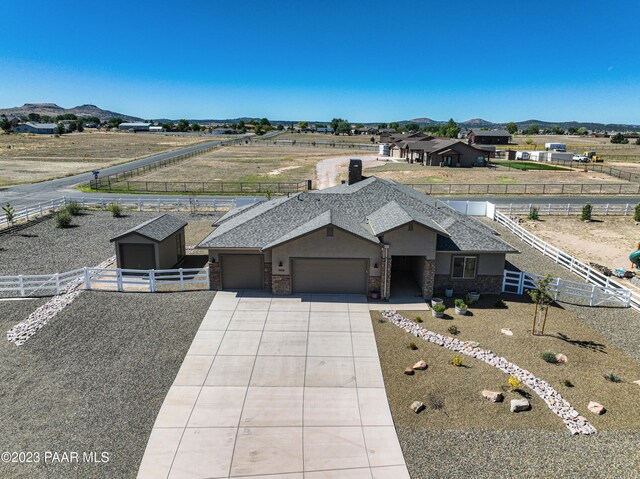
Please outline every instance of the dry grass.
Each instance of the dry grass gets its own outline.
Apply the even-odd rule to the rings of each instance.
[[[630,139],[628,144],[612,144],[609,138],[593,138],[580,136],[566,135],[516,135],[512,137],[512,145],[508,146],[499,146],[498,149],[513,148],[532,150],[536,149],[540,150],[544,149],[545,143],[563,143],[567,145],[568,151],[581,154],[586,151],[596,151],[600,157],[602,157],[607,164],[610,162],[620,162],[624,163],[635,162],[640,162],[640,145],[635,145],[635,139]],[[530,146],[526,143],[528,139],[532,140]]]
[[[416,163],[411,164],[404,161],[396,162],[387,162],[372,166],[365,166],[365,175],[373,175],[383,178],[388,178],[404,183],[443,183],[466,184],[533,184],[572,183],[576,184],[585,183],[619,183],[621,180],[602,173],[592,172],[585,172],[579,169],[554,171],[536,170],[522,170],[510,168],[503,166],[468,168],[450,168],[426,167]]]
[[[315,133],[284,133],[279,135],[274,139],[279,140],[291,140],[325,142],[346,143],[361,143],[372,144],[370,135],[354,135],[350,136]],[[380,138],[378,135],[374,135],[375,143],[378,143]]]
[[[136,181],[234,181],[261,182],[293,182],[316,178],[316,163],[323,159],[347,155],[363,154],[359,150],[331,148],[312,148],[289,146],[257,145],[232,146],[218,149],[160,169],[135,177]]]
[[[498,297],[486,297],[470,307],[471,316],[456,316],[451,319],[436,319],[422,312],[399,312],[410,319],[420,315],[424,321],[420,326],[449,336],[448,328],[454,324],[460,331],[458,339],[475,341],[547,381],[599,430],[639,429],[640,425],[640,386],[631,382],[640,378],[640,365],[578,319],[570,312],[557,306],[550,309],[544,337],[533,337],[530,332],[533,305],[521,297],[505,296],[509,309],[496,309],[492,307]],[[389,322],[380,323],[381,313],[372,312],[374,327],[387,392],[396,427],[412,429],[466,429],[511,430],[515,429],[566,430],[560,419],[533,393],[531,398],[532,410],[514,415],[509,410],[509,400],[522,396],[507,389],[507,375],[479,361],[464,356],[464,368],[450,365],[455,353],[417,339]],[[495,404],[484,400],[479,392],[484,389],[503,391],[506,401]],[[548,364],[540,357],[547,351],[566,354],[568,358],[567,364]],[[429,368],[410,377],[403,374],[404,369],[413,365],[418,359],[426,359]],[[587,410],[587,404],[593,400],[604,404],[608,411],[603,416],[595,416]],[[415,400],[423,401],[428,409],[417,416],[408,406]],[[613,370],[625,381],[617,384],[607,381],[602,375]],[[514,337],[503,336],[499,330],[506,327],[513,329]],[[415,340],[419,349],[413,352],[405,346]],[[434,400],[444,403],[441,409],[430,407]],[[563,385],[568,378],[575,387]]]
[[[53,135],[12,134],[0,134],[0,186],[39,181],[72,175],[128,161],[166,151],[209,140],[198,137],[190,137],[163,135],[137,134],[121,132],[85,132],[80,134],[68,134],[57,137]]]

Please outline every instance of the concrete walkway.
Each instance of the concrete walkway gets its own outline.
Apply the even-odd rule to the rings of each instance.
[[[158,415],[139,470],[138,478],[162,478],[403,479],[409,478],[388,405],[368,306],[364,296],[326,295],[273,297],[267,294],[218,292],[205,317]]]

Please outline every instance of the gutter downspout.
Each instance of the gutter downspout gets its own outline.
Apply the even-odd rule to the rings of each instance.
[[[389,244],[383,244],[382,255],[382,262],[384,270],[383,273],[383,282],[381,290],[383,291],[381,293],[382,299],[388,300],[390,295],[389,291],[387,291],[387,287],[388,281],[387,282],[388,274],[388,254]]]

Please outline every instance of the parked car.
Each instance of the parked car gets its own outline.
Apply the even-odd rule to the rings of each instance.
[[[573,157],[573,161],[575,161],[585,163],[590,161],[588,157],[584,155],[574,155]]]

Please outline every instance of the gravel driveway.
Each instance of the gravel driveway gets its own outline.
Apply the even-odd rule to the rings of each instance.
[[[316,166],[316,174],[317,180],[316,189],[322,189],[337,185],[338,183],[338,177],[343,170],[348,166],[350,159],[361,159],[363,163],[363,170],[368,166],[376,162],[377,162],[377,157],[367,156],[350,156],[346,157],[329,158],[318,162]]]

